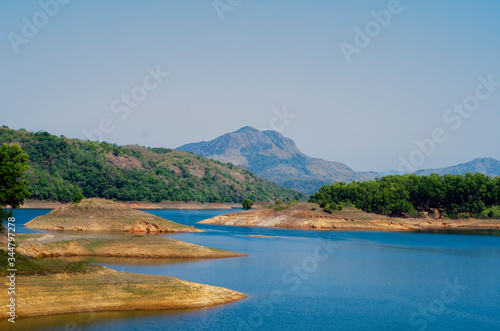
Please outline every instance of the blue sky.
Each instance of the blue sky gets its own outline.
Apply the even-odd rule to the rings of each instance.
[[[43,9],[38,1],[5,0],[0,3],[0,80],[1,101],[0,122],[16,129],[23,127],[32,131],[43,130],[68,137],[85,138],[84,132],[101,132],[104,140],[114,143],[176,148],[185,143],[208,140],[247,125],[260,129],[279,128],[282,134],[293,139],[302,151],[311,156],[345,163],[357,170],[385,171],[399,168],[402,157],[417,168],[441,167],[489,156],[499,159],[500,87],[488,94],[460,123],[442,118],[447,110],[474,94],[479,84],[478,76],[500,82],[500,45],[498,41],[500,3],[493,1],[400,1],[388,24],[373,23],[372,11],[378,12],[396,4],[389,1],[240,1],[219,1],[228,8],[221,21],[212,1],[68,1],[44,21]],[[355,27],[366,33],[366,26],[375,27],[368,46],[362,48],[347,61],[340,47],[342,43],[355,45]],[[287,113],[295,116],[282,125],[272,119],[286,108]],[[126,105],[121,96],[136,92],[140,102]],[[25,21],[32,24],[39,19],[36,33],[26,35]],[[426,145],[437,128],[446,139]],[[147,77],[157,68],[166,77]],[[41,0],[44,5],[57,0]],[[144,91],[144,80],[150,88]]]

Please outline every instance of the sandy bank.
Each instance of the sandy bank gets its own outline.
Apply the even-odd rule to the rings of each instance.
[[[92,266],[92,271],[84,273],[20,276],[16,277],[16,301],[17,305],[16,314],[21,317],[88,312],[136,310],[179,309],[205,307],[227,303],[243,299],[247,295],[224,288],[183,281],[173,277],[147,275],[119,272],[100,266]],[[8,302],[9,298],[7,291],[0,291],[0,302]],[[2,309],[1,318],[7,318],[6,309]],[[5,288],[9,287],[5,278],[2,282]]]
[[[92,198],[83,200],[77,204],[70,204],[53,210],[47,214],[37,217],[24,225],[28,228],[50,230],[89,231],[114,232],[182,232],[205,232],[190,226],[179,224],[163,218],[144,212],[127,207],[115,202],[103,199]]]
[[[427,218],[394,218],[368,213],[353,209],[345,209],[341,211],[336,211],[331,214],[325,212],[315,204],[307,203],[302,203],[278,212],[273,209],[263,208],[236,213],[222,215],[198,222],[200,224],[230,225],[235,226],[266,227],[305,229],[316,229],[350,231],[360,230],[369,231],[396,231],[447,230],[500,229],[500,220],[479,220],[475,219],[459,220],[444,219],[438,220]]]
[[[236,257],[247,256],[244,254],[197,245],[157,235],[81,235],[37,234],[21,234],[17,237],[21,244],[17,249],[17,253],[36,258],[45,257],[74,256],[94,256],[140,258],[217,258]]]

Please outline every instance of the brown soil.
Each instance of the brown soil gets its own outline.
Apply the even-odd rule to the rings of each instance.
[[[106,162],[112,165],[117,168],[130,168],[143,169],[141,162],[137,159],[126,154],[120,156],[116,156],[112,153],[110,152],[106,154]]]
[[[479,220],[475,219],[459,220],[441,220],[416,218],[392,218],[381,215],[366,213],[359,210],[346,208],[342,211],[336,211],[331,214],[324,212],[317,204],[307,203],[302,203],[278,212],[268,208],[262,208],[236,213],[222,215],[198,222],[200,224],[209,224],[243,226],[287,228],[312,229],[345,230],[406,231],[446,229],[500,229],[500,220]]]
[[[237,253],[193,244],[156,235],[70,235],[48,234],[22,234],[17,238],[21,244],[17,249],[17,253],[37,258],[67,256],[95,256],[141,258],[214,258],[237,257],[246,256],[246,254]]]
[[[126,231],[131,232],[205,232],[190,226],[182,225],[142,211],[134,210],[119,203],[103,199],[93,198],[83,200],[77,204],[69,204],[53,210],[47,214],[37,217],[24,225],[28,228],[50,230],[91,231],[120,232]]]
[[[100,266],[92,266],[91,272],[81,273],[23,276],[16,277],[16,301],[17,305],[16,314],[21,317],[88,312],[136,310],[177,309],[207,307],[231,302],[246,298],[244,294],[220,287],[199,284],[180,280],[174,277],[137,274],[120,272]],[[0,291],[0,302],[7,303],[10,297],[6,291]],[[7,309],[2,309],[0,318],[7,318]],[[8,288],[8,279],[4,277],[3,288]]]

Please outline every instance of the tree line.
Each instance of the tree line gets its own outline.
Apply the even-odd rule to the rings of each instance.
[[[29,199],[69,202],[82,197],[97,197],[125,201],[152,201],[240,202],[248,198],[254,201],[271,201],[277,199],[291,200],[296,199],[306,199],[305,195],[263,179],[256,176],[248,170],[184,152],[163,148],[124,147],[104,142],[84,141],[55,136],[45,132],[30,132],[19,130],[13,130],[3,127],[0,131],[0,144],[18,144],[29,157],[27,163],[30,167],[26,174],[27,188],[30,193]],[[134,162],[135,166],[116,166],[109,159],[113,157],[124,157]],[[201,177],[193,174],[191,169],[195,168],[203,173]]]
[[[414,174],[400,175],[392,175],[365,182],[352,182],[348,184],[340,182],[324,186],[317,192],[311,196],[309,201],[317,203],[328,211],[342,209],[342,204],[349,203],[364,211],[393,216],[410,217],[421,216],[424,212],[433,213],[438,212],[444,216],[455,218],[463,215],[478,216],[487,208],[496,205],[500,205],[500,177],[493,178],[480,173],[468,173],[464,175],[444,175],[432,174],[428,176],[419,176]]]

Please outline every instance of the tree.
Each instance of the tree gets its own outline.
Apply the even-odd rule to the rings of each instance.
[[[12,216],[12,211],[6,211],[1,208],[9,206],[14,210],[24,203],[24,200],[30,196],[30,192],[26,189],[27,183],[24,177],[24,172],[29,168],[26,164],[28,160],[28,155],[24,153],[17,145],[8,146],[7,144],[3,144],[0,148],[0,227],[0,231],[3,231],[3,220],[5,220]]]
[[[492,211],[490,211],[487,216],[490,218],[493,218],[494,214],[494,212]]]
[[[78,192],[74,195],[72,203],[73,202],[74,203],[80,203],[81,201],[84,197],[82,193],[80,192]]]
[[[248,210],[252,208],[254,202],[250,199],[245,199],[244,201],[243,199],[242,205],[244,210]]]

